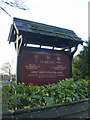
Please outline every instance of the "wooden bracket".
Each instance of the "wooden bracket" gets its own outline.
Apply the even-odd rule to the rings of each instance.
[[[15,48],[17,52],[17,56],[20,50],[20,48],[22,44],[22,35],[19,35],[19,32],[14,22],[15,33],[16,35],[16,41],[14,42],[15,44]]]
[[[71,52],[71,58],[73,58],[73,56],[77,50],[78,46],[79,45],[75,46],[75,50],[74,48],[73,52]]]

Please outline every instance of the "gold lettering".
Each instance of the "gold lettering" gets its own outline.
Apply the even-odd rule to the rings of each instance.
[[[35,70],[41,67],[34,64],[28,64],[30,65],[26,65],[25,68],[30,70],[35,69]]]

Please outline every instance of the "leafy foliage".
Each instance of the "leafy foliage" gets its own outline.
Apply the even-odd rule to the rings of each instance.
[[[89,61],[90,63],[89,59],[89,55],[90,49],[89,51],[90,47],[89,49],[90,45],[88,44],[90,44],[88,41],[87,43],[83,48],[83,49],[78,55],[73,58],[73,64],[72,62],[73,70],[73,77],[77,79],[88,77],[90,77],[89,68],[90,70],[89,66],[90,68],[90,64]]]
[[[12,65],[8,62],[6,62],[2,65],[1,70],[3,74],[7,74],[10,75],[12,70]]]
[[[53,84],[39,86],[35,86],[32,84],[31,84],[28,86],[27,86],[23,83],[19,83],[17,86],[17,84],[13,82],[9,83],[5,86],[3,86],[2,93],[3,104],[6,104],[10,110],[26,108],[35,107],[50,105],[54,104],[67,102],[71,102],[75,100],[78,100],[88,98],[88,80],[84,80],[84,79],[77,81],[76,81],[72,78],[73,79],[68,79],[60,81],[56,84],[53,83]]]

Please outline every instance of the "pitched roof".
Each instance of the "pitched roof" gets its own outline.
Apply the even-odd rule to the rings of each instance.
[[[65,47],[70,46],[68,47],[73,47],[79,44],[81,44],[84,42],[71,30],[70,30],[62,28],[49,25],[44,24],[31,21],[21,19],[17,18],[14,18],[13,21],[14,22],[16,26],[19,31],[19,33],[23,35],[23,43],[34,44],[43,45],[57,47]],[[9,42],[13,42],[15,41],[14,28],[15,30],[14,25],[14,23],[11,28],[10,34],[9,37]]]

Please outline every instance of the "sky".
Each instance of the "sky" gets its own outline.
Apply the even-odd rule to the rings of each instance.
[[[14,43],[9,44],[8,40],[8,36],[10,31],[10,27],[13,22],[13,19],[11,18],[15,17],[24,19],[29,20],[46,24],[55,26],[72,30],[76,33],[78,37],[85,41],[88,40],[88,2],[90,1],[86,0],[26,0],[26,3],[25,3],[29,9],[29,10],[26,11],[17,9],[16,8],[6,7],[7,12],[13,17],[9,17],[7,14],[0,10],[0,67],[6,62],[10,62],[11,64],[13,60],[13,72],[15,72],[16,66],[16,52],[14,47]],[[78,50],[79,52],[82,48],[81,44],[78,48]]]

